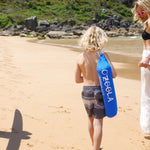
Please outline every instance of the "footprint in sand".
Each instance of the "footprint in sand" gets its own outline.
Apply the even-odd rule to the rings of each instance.
[[[143,139],[141,142],[144,146],[145,143]]]
[[[50,146],[54,149],[61,150],[79,150],[77,149],[73,146],[60,146],[52,144],[54,145]]]
[[[33,147],[33,144],[27,143],[27,146],[32,147]]]
[[[71,113],[69,108],[67,108],[63,106],[58,106],[60,107],[54,106],[47,106],[50,108],[55,112],[52,113]]]
[[[128,106],[126,109],[126,110],[130,111],[134,110]]]
[[[120,112],[125,112],[125,110],[121,107],[119,105],[118,110]]]
[[[120,112],[132,111],[133,109],[128,106],[125,108],[125,109],[119,106],[118,109],[119,113]]]

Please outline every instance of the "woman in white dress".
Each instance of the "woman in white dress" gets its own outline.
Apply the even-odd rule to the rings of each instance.
[[[150,137],[150,0],[139,0],[135,2],[135,5],[133,9],[132,9],[134,16],[134,20],[137,20],[143,24],[144,29],[142,34],[143,42],[143,52],[142,59],[139,63],[139,67],[141,67],[141,85],[142,83],[141,90],[141,106],[140,123],[142,131],[145,136],[146,137]]]

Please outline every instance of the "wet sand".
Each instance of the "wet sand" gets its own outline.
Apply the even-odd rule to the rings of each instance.
[[[42,150],[91,150],[91,144],[87,129],[87,117],[82,103],[81,96],[82,84],[75,84],[74,79],[74,71],[76,59],[80,52],[72,51],[68,48],[35,43],[29,42],[27,38],[13,37],[0,37],[0,95],[1,99],[0,114],[1,121],[0,130],[0,141],[1,149],[13,150],[17,147],[21,150]],[[118,71],[118,76],[114,81],[118,103],[118,113],[116,117],[110,119],[106,117],[104,120],[102,146],[103,150],[150,150],[150,140],[144,138],[139,125],[140,105],[140,80],[134,79],[133,81],[134,71],[129,75],[129,64],[131,68],[136,69],[129,63],[113,61],[115,67]],[[114,57],[112,54],[112,60]]]

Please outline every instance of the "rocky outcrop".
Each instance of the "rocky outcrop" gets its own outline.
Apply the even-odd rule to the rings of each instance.
[[[53,23],[53,24],[48,23],[46,20],[42,20],[38,22],[37,23],[37,18],[36,16],[25,19],[25,26],[19,25],[15,25],[6,27],[4,30],[0,31],[0,35],[14,35],[27,36],[27,35],[35,37],[34,36],[46,37],[46,36],[50,38],[77,38],[81,36],[85,30],[86,30],[91,26],[97,26],[101,28],[107,32],[108,36],[114,37],[117,36],[130,36],[137,35],[141,34],[142,30],[142,26],[140,25],[134,25],[129,22],[126,20],[122,20],[122,18],[116,15],[110,16],[112,15],[108,16],[105,16],[104,19],[105,20],[99,21],[95,18],[85,21],[85,23],[81,25],[75,26],[75,24],[76,24],[74,20],[64,20],[64,21],[60,23],[56,18]],[[102,11],[105,13],[108,11],[104,10]]]
[[[50,26],[50,22],[49,24],[46,20],[42,20],[38,22],[39,27],[40,26],[49,27]]]
[[[128,27],[132,24],[130,23],[129,22],[125,20],[120,20],[122,19],[118,16],[114,15],[115,16],[106,16],[104,20],[100,22],[99,21],[99,26],[103,29],[109,31],[115,28],[117,29],[120,28],[127,28],[125,29],[130,28]]]
[[[25,19],[25,25],[27,29],[34,31],[36,31],[36,28],[38,24],[37,21],[37,17],[35,16],[33,17],[32,17]]]

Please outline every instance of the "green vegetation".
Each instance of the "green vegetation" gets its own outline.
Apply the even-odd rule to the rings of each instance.
[[[56,18],[61,22],[65,20],[70,19],[75,20],[77,24],[81,24],[90,19],[95,18],[100,19],[98,20],[103,20],[104,16],[107,15],[111,14],[120,16],[123,19],[130,21],[132,20],[131,8],[129,8],[119,2],[119,0],[1,0],[0,3],[0,28],[4,28],[8,25],[15,24],[25,24],[24,20],[28,17],[35,16],[37,16],[38,20],[46,20],[51,23]],[[102,13],[102,9],[106,9],[108,11],[106,14]]]

